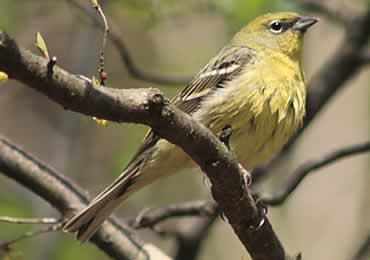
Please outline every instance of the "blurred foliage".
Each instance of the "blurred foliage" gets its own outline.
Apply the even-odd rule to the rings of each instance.
[[[118,0],[114,0],[109,8],[111,8],[129,15],[136,18],[133,19],[146,19],[147,25],[152,25],[160,21],[165,18],[181,16],[193,14],[210,14],[223,16],[234,28],[235,31],[241,26],[245,24],[254,17],[259,14],[281,10],[296,10],[297,6],[294,0],[218,0],[190,0],[186,1],[170,0],[141,0],[143,1],[130,0],[122,1]]]
[[[2,0],[1,4],[0,13],[0,26],[9,30],[10,30],[16,25],[14,21],[9,17],[11,13],[15,13],[16,5],[15,6],[12,0]]]
[[[86,247],[85,245],[82,251],[81,249],[81,245],[72,240],[68,239],[64,240],[62,240],[57,243],[59,243],[54,254],[53,260],[79,259],[80,260],[102,259],[105,259],[106,257],[103,253],[94,246],[86,243]]]

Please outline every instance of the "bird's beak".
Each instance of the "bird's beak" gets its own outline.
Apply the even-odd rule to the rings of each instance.
[[[299,17],[295,24],[294,24],[292,28],[295,30],[302,32],[304,32],[310,27],[318,21],[318,18],[306,16],[303,16]]]

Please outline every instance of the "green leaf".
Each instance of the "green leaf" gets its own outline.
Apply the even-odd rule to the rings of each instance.
[[[36,37],[36,41],[35,45],[41,53],[45,58],[49,59],[49,56],[47,48],[45,42],[43,38],[39,32],[38,31]]]

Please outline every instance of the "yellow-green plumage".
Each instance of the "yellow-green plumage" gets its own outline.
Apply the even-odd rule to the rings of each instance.
[[[213,104],[212,108],[207,111],[195,113],[195,117],[199,115],[200,121],[205,123],[213,132],[217,133],[227,124],[232,126],[233,130],[230,143],[238,158],[244,167],[250,170],[268,161],[279,151],[289,138],[300,125],[304,116],[306,91],[301,72],[299,69],[299,63],[284,64],[288,62],[275,57],[270,59],[261,57],[261,61],[254,63],[255,68],[246,67],[247,72],[240,77],[229,83],[230,86],[225,87],[223,92],[214,94],[222,96],[219,101],[215,98],[210,98],[208,102]],[[276,69],[271,69],[273,65]]]
[[[276,155],[294,132],[301,125],[305,112],[305,103],[306,91],[301,61],[302,43],[302,38],[306,29],[318,20],[310,17],[302,17],[294,13],[275,13],[258,17],[235,35],[229,44],[199,72],[197,76],[172,101],[175,105],[208,127],[213,133],[217,134],[227,125],[231,125],[233,132],[230,141],[231,148],[243,166],[249,170],[267,162]],[[77,232],[77,237],[83,241],[88,240],[94,233],[102,222],[132,193],[160,178],[191,168],[197,168],[194,162],[179,148],[149,131],[141,147],[123,173],[107,188],[90,203],[88,207],[70,220],[64,228],[66,231]]]

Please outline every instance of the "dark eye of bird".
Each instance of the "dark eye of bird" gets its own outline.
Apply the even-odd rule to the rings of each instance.
[[[281,22],[277,21],[272,21],[274,22],[271,22],[269,26],[269,30],[274,33],[281,33],[283,30],[283,26]]]

